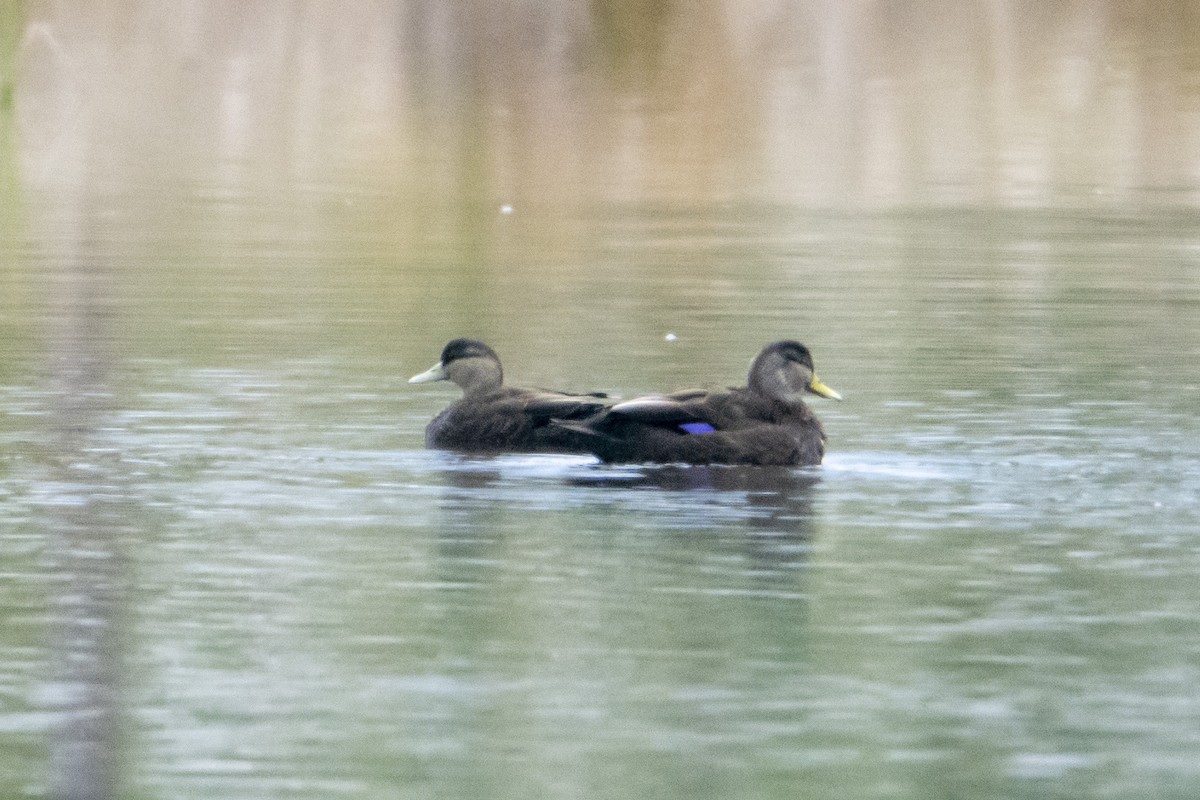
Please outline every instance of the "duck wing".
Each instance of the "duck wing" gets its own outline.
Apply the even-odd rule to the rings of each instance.
[[[610,410],[611,415],[631,421],[649,425],[677,428],[686,433],[701,433],[712,432],[720,427],[720,422],[710,403],[712,396],[708,391],[696,389],[664,394],[647,395],[613,405]]]
[[[580,419],[591,415],[611,406],[613,402],[603,393],[576,394],[537,389],[520,390],[518,397],[523,412],[534,419],[548,421],[552,419]]]

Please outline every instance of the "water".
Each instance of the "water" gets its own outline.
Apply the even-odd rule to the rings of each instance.
[[[14,166],[0,249],[0,796],[44,796],[54,784],[88,664],[118,710],[120,797],[521,797],[1193,798],[1200,783],[1200,588],[1200,357],[1200,229],[1188,184],[1173,193],[1109,177],[1101,192],[1079,191],[1071,169],[1033,189],[1025,177],[987,203],[926,204],[928,198],[993,196],[984,188],[926,186],[895,204],[809,202],[813,187],[780,198],[785,141],[756,156],[736,144],[752,120],[721,106],[718,140],[665,156],[636,150],[666,124],[638,70],[586,96],[602,128],[582,155],[626,166],[606,183],[568,180],[580,164],[524,151],[551,124],[518,104],[480,100],[501,132],[400,97],[401,124],[310,103],[277,138],[257,119],[253,63],[192,55],[178,96],[142,81],[144,51],[129,50],[134,80],[115,120],[78,111],[83,98],[49,79],[41,114],[81,114],[54,139],[4,132]],[[806,470],[602,466],[587,456],[465,457],[421,449],[423,425],[456,396],[452,386],[406,384],[456,335],[478,335],[497,348],[512,382],[618,394],[739,381],[762,343],[793,336],[812,348],[821,377],[847,400],[814,403],[830,437],[826,464]],[[333,59],[327,69],[384,78],[372,39],[360,61]],[[524,76],[555,99],[585,80],[550,69],[564,84]],[[436,51],[417,70],[425,81],[456,83]],[[82,64],[96,52],[72,50],[71,29],[50,26],[55,46]],[[805,71],[789,60],[768,72],[773,94]],[[131,125],[165,102],[158,138]],[[174,115],[219,96],[224,116]],[[1046,164],[1028,152],[1007,168],[1026,177]],[[898,86],[898,105],[914,102],[921,79]],[[1005,164],[1022,146],[1000,143],[991,157]],[[104,642],[117,651],[118,672],[106,672]],[[724,90],[704,82],[697,108]]]
[[[710,293],[697,319],[617,319],[606,329],[572,333],[558,320],[552,345],[524,339],[520,327],[485,327],[517,380],[632,393],[661,386],[738,381],[757,344],[787,330],[812,343],[822,376],[849,399],[817,406],[831,437],[826,465],[813,471],[602,467],[586,456],[463,457],[420,450],[423,426],[454,392],[405,384],[459,328],[442,325],[384,344],[354,339],[375,318],[313,321],[315,286],[273,286],[262,324],[237,333],[268,288],[206,279],[228,308],[197,307],[217,345],[127,336],[128,358],[115,366],[117,397],[89,445],[99,468],[117,470],[126,492],[130,586],[125,625],[126,770],[146,796],[716,796],[783,797],[801,782],[817,795],[906,796],[1187,796],[1197,784],[1198,599],[1196,374],[1194,254],[1178,243],[1195,232],[1168,221],[1141,246],[1156,257],[1118,274],[1095,260],[1120,247],[1109,220],[1080,215],[1030,237],[1021,215],[987,212],[862,220],[780,215],[726,232],[722,255],[705,262]],[[38,687],[43,661],[39,517],[68,491],[45,480],[35,452],[45,400],[36,384],[11,381],[5,390],[5,734],[14,744],[3,775],[14,793],[37,791],[39,741],[53,721]],[[605,284],[617,304],[648,291],[685,297],[695,289],[693,270],[666,267],[632,286]],[[612,230],[614,241],[651,243],[660,226],[639,222]],[[733,266],[751,258],[777,265],[777,276],[738,279]],[[978,244],[968,232],[982,227],[1020,231],[1015,241]],[[373,272],[365,307],[405,274]],[[568,295],[599,279],[583,269],[556,287]],[[710,243],[686,239],[672,246],[704,259]],[[128,300],[152,321],[160,299]],[[590,339],[630,351],[597,353]],[[877,262],[881,250],[919,254]]]

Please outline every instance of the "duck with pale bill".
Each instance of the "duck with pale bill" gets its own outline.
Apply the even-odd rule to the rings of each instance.
[[[584,436],[568,428],[550,424],[553,418],[567,422],[584,419],[599,412],[612,403],[603,393],[575,394],[548,390],[505,386],[500,358],[491,347],[479,340],[461,338],[450,341],[443,349],[438,364],[409,379],[409,384],[448,380],[462,389],[462,397],[438,414],[428,425],[425,432],[425,447],[471,452],[589,452]]]

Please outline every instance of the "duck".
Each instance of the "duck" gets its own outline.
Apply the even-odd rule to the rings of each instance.
[[[575,431],[550,424],[553,419],[567,422],[595,415],[613,402],[603,392],[576,394],[540,389],[510,387],[503,384],[503,369],[498,355],[490,346],[476,339],[456,338],[445,345],[438,361],[433,367],[408,379],[410,384],[449,380],[462,390],[462,397],[435,416],[425,429],[425,446],[430,449],[485,453],[508,452],[548,452],[589,453],[584,436]]]
[[[581,435],[592,453],[605,463],[665,463],[776,466],[811,466],[821,464],[825,453],[825,435],[821,423],[802,399],[809,394],[840,401],[843,397],[818,379],[810,350],[795,340],[781,340],[766,345],[751,363],[746,386],[717,391],[694,389],[638,397],[606,407],[584,420],[559,420],[553,424]]]

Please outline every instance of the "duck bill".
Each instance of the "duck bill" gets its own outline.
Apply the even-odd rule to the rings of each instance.
[[[447,377],[443,364],[440,362],[429,369],[419,374],[412,376],[407,382],[413,384],[445,380]]]
[[[844,398],[837,392],[820,381],[815,374],[814,374],[807,388],[811,392],[822,397],[840,401]]]

